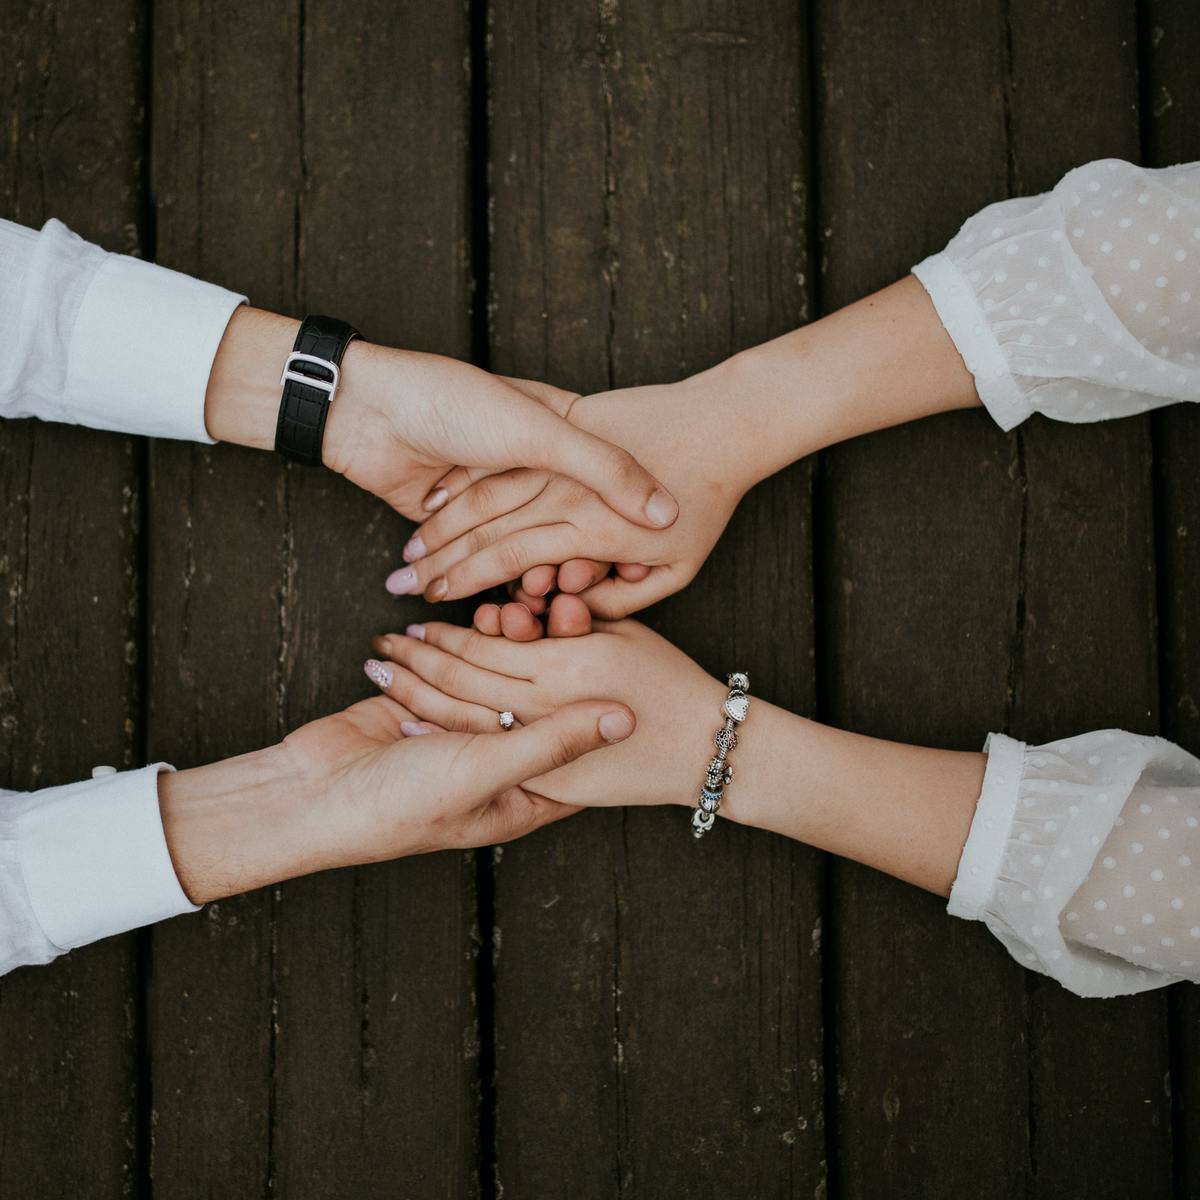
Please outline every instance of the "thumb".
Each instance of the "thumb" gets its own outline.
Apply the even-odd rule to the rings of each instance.
[[[515,786],[548,773],[598,748],[625,740],[634,730],[636,723],[632,710],[616,702],[592,700],[567,705],[527,726],[504,733],[486,735],[489,786],[497,790]]]
[[[660,483],[625,450],[578,428],[538,404],[522,420],[526,437],[523,465],[548,469],[570,477],[590,487],[614,510],[636,524],[653,528],[664,528],[673,524],[678,515],[678,503]]]

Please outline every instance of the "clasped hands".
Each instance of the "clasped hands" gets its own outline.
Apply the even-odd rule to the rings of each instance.
[[[835,314],[680,381],[581,397],[542,383],[498,377],[451,359],[352,342],[343,365],[343,385],[325,428],[324,463],[419,523],[386,583],[390,592],[448,601],[508,583],[513,602],[480,607],[470,630],[433,621],[376,639],[365,672],[384,693],[298,729],[276,747],[159,779],[162,819],[180,880],[192,900],[203,901],[317,869],[508,840],[590,805],[689,803],[708,757],[724,686],[663,638],[626,617],[685,586],[698,572],[746,490],[793,461],[847,436],[978,401],[973,384],[919,284],[910,277]],[[270,448],[278,404],[277,368],[295,339],[295,322],[247,309],[233,319],[214,362],[204,413],[216,440]],[[734,790],[721,816],[796,835],[789,812],[771,807],[787,790],[765,778]],[[758,700],[742,760],[756,771],[753,741],[771,736],[807,753],[808,724]],[[500,732],[501,710],[515,713],[518,729]],[[842,744],[826,730],[824,746],[842,754]],[[824,842],[837,849],[841,825]]]

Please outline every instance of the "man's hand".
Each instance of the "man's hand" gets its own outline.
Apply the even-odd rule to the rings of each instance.
[[[543,564],[570,564],[572,578],[558,583],[580,593],[596,615],[614,619],[640,609],[684,587],[697,573],[746,489],[756,481],[754,455],[734,453],[738,420],[728,414],[736,399],[720,390],[720,378],[714,373],[673,384],[628,389],[579,399],[571,410],[570,421],[596,434],[629,446],[663,478],[682,504],[679,520],[666,530],[638,529],[619,519],[589,488],[550,472],[533,470],[511,471],[471,480],[459,470],[445,481],[453,497],[419,528],[404,553],[410,565],[393,572],[386,584],[396,594],[422,592],[431,601],[460,598],[515,579]],[[616,576],[607,577],[608,563],[639,564],[620,567]],[[721,429],[722,418],[731,424],[728,433]]]
[[[184,892],[197,904],[315,871],[445,849],[461,849],[511,840],[576,811],[524,785],[590,751],[625,740],[636,727],[632,711],[615,701],[589,700],[564,705],[526,726],[506,733],[428,733],[408,709],[382,695],[301,727],[276,747],[199,768],[159,776],[160,805],[167,843]]]
[[[575,395],[537,382],[503,379],[452,358],[390,349],[356,340],[348,347],[342,363],[341,385],[327,417],[323,454],[325,463],[416,521],[440,507],[447,497],[437,486],[454,464],[487,472],[519,467],[545,468],[584,483],[626,520],[650,528],[664,528],[675,520],[679,507],[665,489],[626,451],[564,420]],[[205,418],[210,437],[266,449],[273,447],[280,398],[279,373],[294,340],[298,322],[258,310],[243,309],[234,314],[216,354],[206,395]]]

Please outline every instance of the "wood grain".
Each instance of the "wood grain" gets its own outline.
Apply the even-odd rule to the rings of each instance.
[[[155,1182],[160,1195],[249,1195],[287,1192],[462,1196],[474,1192],[477,1163],[472,864],[460,856],[442,856],[302,881],[208,907],[203,916],[156,931],[154,996]],[[351,18],[333,6],[310,3],[280,8],[169,4],[156,17],[156,181],[161,253],[167,263],[244,291],[257,304],[285,312],[328,311],[345,315],[375,340],[460,354],[468,351],[466,25],[462,13],[446,22],[441,6],[359,6]],[[390,602],[381,586],[407,535],[399,518],[337,477],[282,468],[272,456],[236,450],[162,446],[155,450],[153,490],[154,743],[183,762],[207,761],[271,742],[292,727],[370,693],[360,671],[370,633],[401,626],[416,613]]]
[[[819,586],[827,642],[821,686],[821,715],[838,725],[896,740],[977,750],[987,729],[1004,726],[1020,552],[1016,445],[977,410],[929,420],[841,445],[825,455],[817,510],[823,513]],[[942,901],[853,864],[834,868],[830,911],[832,999],[836,1022],[836,1109],[832,1116],[837,1190],[843,1196],[1010,1197],[1024,1187],[1026,1062],[1024,974],[982,927],[949,920]],[[1006,73],[999,4],[934,4],[892,13],[862,2],[819,9],[819,227],[823,257],[822,308],[828,311],[898,277],[925,254],[942,247],[964,218],[1006,191],[1006,143],[1001,81]]]
[[[1200,579],[1200,498],[1196,465],[1200,460],[1200,412],[1195,405],[1179,405],[1153,417],[1156,464],[1158,601],[1161,659],[1162,733],[1192,753],[1200,756],[1200,626],[1195,599],[1196,580]],[[1200,49],[1200,30],[1193,7],[1184,0],[1150,0],[1141,10],[1141,124],[1144,161],[1157,167],[1200,159],[1200,104],[1190,83]],[[1200,1199],[1200,988],[1180,984],[1171,990],[1171,1053],[1170,1094],[1173,1106],[1176,1195],[1183,1200]]]
[[[817,857],[805,849],[728,826],[699,846],[691,843],[679,811],[589,813],[505,849],[495,870],[497,1189],[514,1196],[808,1196],[824,1185]],[[493,366],[585,390],[673,379],[799,323],[806,317],[807,88],[803,13],[788,5],[676,2],[651,6],[525,3],[493,6],[491,22]],[[698,581],[647,619],[716,674],[744,661],[759,693],[804,712],[813,705],[809,469],[803,464],[750,497]]]
[[[142,448],[136,439],[32,421],[6,421],[0,432],[0,708],[0,786],[24,791],[86,778],[95,764],[135,766],[141,753],[138,538]],[[143,1096],[139,1084],[140,959],[134,934],[75,951],[48,967],[22,969],[0,981],[0,1194],[12,1200],[64,1195],[127,1196],[137,1184]],[[139,2],[44,4],[0,17],[0,86],[6,130],[0,140],[0,216],[36,228],[52,216],[112,251],[139,253],[143,139],[142,13]]]

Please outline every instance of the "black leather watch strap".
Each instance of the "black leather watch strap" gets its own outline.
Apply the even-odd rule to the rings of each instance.
[[[340,378],[340,364],[347,345],[360,334],[346,322],[334,318],[309,315],[303,320],[281,377],[282,393],[274,447],[288,459],[307,465],[320,465],[322,461],[322,442],[329,409],[335,397]]]

